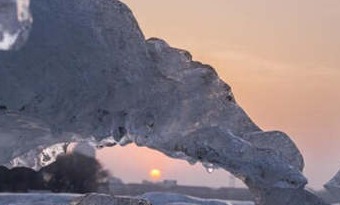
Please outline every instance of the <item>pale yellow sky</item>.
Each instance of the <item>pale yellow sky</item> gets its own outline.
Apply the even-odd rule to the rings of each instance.
[[[193,55],[195,59],[212,65],[226,82],[231,85],[238,102],[259,126],[266,130],[281,130],[287,132],[297,144],[303,153],[306,161],[305,173],[309,179],[311,187],[320,188],[340,167],[340,101],[340,1],[336,0],[229,0],[173,0],[169,1],[149,0],[124,0],[130,7],[134,13],[146,37],[158,37],[167,40],[170,45],[189,50]]]

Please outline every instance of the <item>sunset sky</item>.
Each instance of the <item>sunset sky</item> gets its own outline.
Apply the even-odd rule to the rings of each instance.
[[[340,169],[340,25],[340,1],[334,0],[221,0],[171,0],[166,1],[154,0],[123,0],[133,11],[146,37],[157,37],[165,39],[170,45],[191,51],[194,59],[212,65],[219,74],[232,88],[237,101],[258,125],[265,130],[281,130],[290,135],[302,152],[306,161],[305,174],[309,179],[310,186],[318,189]],[[216,186],[228,185],[228,174],[222,171],[209,175],[199,166],[192,167],[185,162],[169,159],[153,151],[129,146],[125,151],[105,150],[98,155],[109,169],[114,170],[114,174],[126,181],[140,181],[144,178],[149,179],[148,174],[151,168],[163,169],[162,178],[175,178],[184,183],[190,184],[196,180],[196,184]],[[132,153],[130,157],[123,154]],[[128,162],[121,162],[129,158]]]

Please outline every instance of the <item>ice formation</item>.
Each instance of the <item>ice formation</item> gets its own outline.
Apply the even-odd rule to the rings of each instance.
[[[340,170],[331,180],[327,182],[324,186],[333,196],[339,203],[340,201]]]
[[[106,145],[133,143],[161,151],[171,157],[185,159],[191,162],[197,161],[225,169],[244,181],[257,198],[257,204],[285,204],[278,201],[293,197],[289,204],[322,204],[316,201],[308,202],[304,197],[304,187],[307,181],[301,172],[303,168],[303,158],[295,145],[288,136],[281,132],[264,132],[252,122],[235,100],[230,87],[220,79],[212,67],[193,60],[189,52],[169,46],[165,41],[155,38],[146,40],[131,12],[125,5],[116,0],[33,0],[30,5],[34,21],[29,40],[19,51],[0,51],[0,163],[5,163],[38,147],[48,147],[54,144],[85,139],[94,139]],[[17,29],[17,20],[9,23]],[[8,18],[0,17],[2,23]]]
[[[333,189],[338,189],[340,194],[340,170],[333,178],[324,185],[326,187],[324,188],[330,189],[335,188]]]
[[[0,204],[23,205],[91,205],[151,205],[149,204],[156,205],[253,205],[253,202],[241,201],[229,201],[209,199],[202,199],[194,197],[179,194],[165,193],[147,193],[141,196],[136,197],[132,197],[110,196],[103,194],[89,194],[85,195],[79,194],[55,194],[47,193],[43,194],[39,193],[17,194],[0,193]]]
[[[57,157],[58,156],[62,154],[66,154],[67,147],[68,143],[59,143],[46,148],[40,146],[20,156],[16,157],[9,162],[6,166],[11,168],[12,167],[20,167],[18,166],[28,167],[34,169],[34,170],[38,170],[54,162]]]
[[[45,194],[38,193],[20,194],[16,194],[0,193],[0,204],[5,205],[65,205],[118,205],[116,204],[123,205],[151,205],[147,201],[140,198],[128,197],[111,196],[102,194],[89,194],[85,195],[79,194],[59,194],[43,193]]]
[[[28,37],[32,22],[32,19],[29,8],[29,0],[0,0],[0,50],[5,50],[18,49],[24,44]]]
[[[241,201],[230,201],[211,199],[203,199],[180,194],[173,193],[153,192],[149,192],[151,193],[146,193],[139,197],[146,199],[153,205],[251,205],[255,204],[253,202]]]

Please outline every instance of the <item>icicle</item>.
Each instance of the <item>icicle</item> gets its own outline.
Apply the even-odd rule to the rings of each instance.
[[[204,162],[201,164],[205,167],[206,171],[210,174],[213,173],[216,167],[212,164],[211,163]]]

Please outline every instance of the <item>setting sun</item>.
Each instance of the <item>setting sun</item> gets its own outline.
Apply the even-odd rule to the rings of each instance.
[[[149,176],[150,176],[152,180],[159,180],[161,176],[161,171],[158,169],[152,169],[151,171],[150,169]]]

